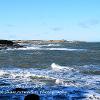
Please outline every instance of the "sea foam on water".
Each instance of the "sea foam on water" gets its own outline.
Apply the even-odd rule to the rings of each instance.
[[[51,65],[52,70],[57,71],[68,71],[73,70],[75,69],[65,66],[61,66],[57,64],[53,63]]]

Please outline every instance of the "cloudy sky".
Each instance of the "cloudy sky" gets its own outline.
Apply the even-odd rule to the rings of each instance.
[[[25,40],[32,39],[38,40],[36,39],[48,40],[52,39],[57,40],[61,39],[70,40],[92,41],[100,41],[100,0],[0,0],[0,39],[21,39]]]

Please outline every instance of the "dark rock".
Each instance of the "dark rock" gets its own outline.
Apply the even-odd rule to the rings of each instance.
[[[24,47],[23,46],[15,43],[13,46],[13,47],[18,48]]]
[[[5,49],[9,48],[7,47],[14,48],[20,48],[24,46],[19,45],[19,44],[9,40],[0,40],[0,50]]]
[[[0,45],[3,46],[13,46],[14,43],[12,41],[8,40],[0,40]]]
[[[26,89],[20,88],[16,88],[11,91],[15,92],[26,91],[28,90]]]
[[[25,96],[24,100],[40,100],[39,96],[35,94],[30,94],[26,96]]]

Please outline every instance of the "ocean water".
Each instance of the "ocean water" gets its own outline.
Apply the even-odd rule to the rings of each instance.
[[[85,42],[73,42],[67,43],[69,42],[66,42],[62,43],[54,43],[34,44],[30,44],[32,43],[26,44],[20,44],[26,46],[22,48],[15,48],[13,49],[9,48],[5,50],[0,50],[0,100],[24,100],[24,97],[29,94],[36,94],[40,96],[40,100],[100,100],[100,44],[98,41],[97,43],[91,42],[93,43]],[[16,88],[22,88],[26,90],[24,91],[12,91]]]

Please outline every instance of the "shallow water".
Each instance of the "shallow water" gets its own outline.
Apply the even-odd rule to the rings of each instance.
[[[7,99],[14,100],[23,100],[25,95],[33,93],[40,95],[41,100],[79,100],[77,99],[84,100],[91,100],[91,98],[94,100],[99,100],[100,98],[100,43],[55,43],[57,44],[53,43],[51,44],[40,44],[42,45],[25,44],[26,46],[27,47],[14,49],[9,48],[6,50],[1,50],[0,53],[0,98],[3,97],[0,100],[9,100]],[[24,88],[27,90],[25,91],[18,91],[17,93],[11,91],[16,88]]]

